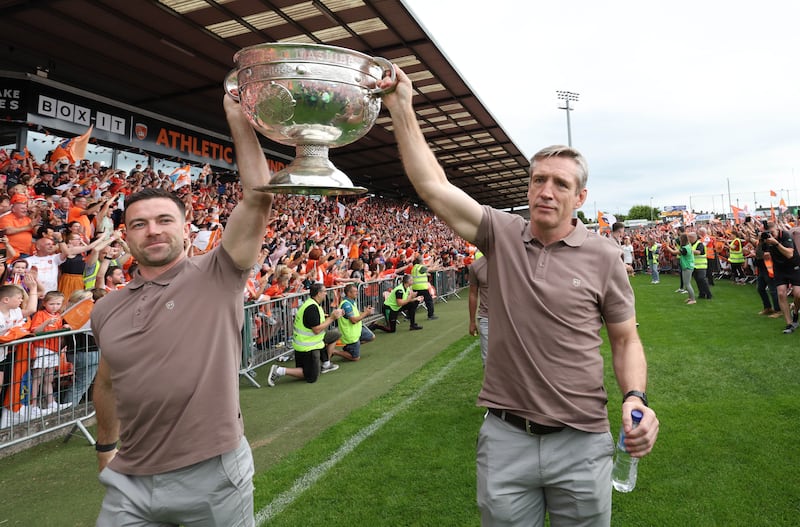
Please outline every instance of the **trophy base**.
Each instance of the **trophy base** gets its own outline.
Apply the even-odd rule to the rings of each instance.
[[[257,191],[284,194],[317,195],[337,195],[360,194],[367,192],[366,188],[353,185],[351,180],[331,163],[327,157],[328,148],[320,145],[297,145],[297,156],[293,162],[272,176],[270,184],[253,188]]]

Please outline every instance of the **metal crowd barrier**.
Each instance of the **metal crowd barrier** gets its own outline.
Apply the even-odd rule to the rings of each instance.
[[[89,330],[76,330],[56,332],[20,339],[4,345],[8,354],[3,363],[3,375],[0,418],[0,451],[46,435],[61,429],[71,429],[65,441],[78,431],[91,443],[96,443],[83,422],[94,417],[95,411],[90,401],[89,392],[99,361],[99,351]],[[42,381],[47,380],[46,369],[34,370],[36,350],[44,347],[58,351],[59,362],[52,372],[53,407],[47,408],[48,402],[44,397],[44,383],[35,382],[35,377],[41,376]],[[33,388],[38,385],[37,393],[33,393]]]
[[[2,363],[3,373],[0,420],[0,451],[63,429],[70,429],[64,441],[80,433],[93,445],[95,441],[84,422],[93,419],[95,412],[91,399],[91,387],[99,364],[100,352],[89,329],[57,332],[16,340],[0,346],[6,348],[7,357]],[[241,374],[255,387],[261,387],[255,379],[257,368],[276,360],[288,360],[293,352],[291,343],[295,313],[308,296],[306,292],[246,305],[243,329]],[[44,346],[59,350],[59,361],[53,372],[53,408],[46,408],[48,401],[42,399],[43,392],[41,383],[37,394],[32,393],[36,350]],[[382,318],[381,308],[384,298],[400,281],[400,277],[392,276],[358,284],[358,305],[361,312],[368,306],[374,307],[374,314],[363,321],[367,324]],[[437,291],[437,299],[444,301],[450,296],[455,296],[466,281],[456,269],[433,272],[433,284]],[[327,288],[327,297],[323,306],[326,312],[338,307],[344,297],[344,285]]]
[[[462,275],[466,273],[460,273],[457,269],[449,269],[441,270],[433,272],[433,284],[436,290],[436,299],[446,302],[448,297],[453,296],[459,299],[458,291],[463,285],[460,286],[459,283],[466,283],[467,277]]]
[[[300,306],[308,297],[307,292],[284,296],[262,302],[250,303],[245,306],[245,319],[243,329],[243,345],[240,375],[256,388],[262,387],[255,378],[257,369],[273,361],[289,360],[293,352],[292,345],[292,338],[295,314]],[[381,311],[384,295],[393,289],[398,281],[396,277],[389,277],[384,279],[358,283],[358,308],[362,311],[368,306],[374,307],[374,315],[363,321],[368,324],[382,317]],[[339,306],[344,296],[344,284],[327,288],[326,298],[322,306],[326,313]]]

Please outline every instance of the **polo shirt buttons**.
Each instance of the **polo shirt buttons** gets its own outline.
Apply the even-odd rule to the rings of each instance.
[[[137,307],[135,311],[135,315],[138,317],[139,316],[141,316],[142,312],[140,307]],[[145,302],[147,298],[146,295],[144,295],[140,297],[139,302],[141,303]]]

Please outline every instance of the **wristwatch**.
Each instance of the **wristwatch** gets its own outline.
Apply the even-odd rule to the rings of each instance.
[[[623,397],[623,403],[630,397],[634,396],[640,399],[643,403],[645,407],[649,407],[648,401],[646,393],[639,391],[635,390],[631,390],[626,393]]]

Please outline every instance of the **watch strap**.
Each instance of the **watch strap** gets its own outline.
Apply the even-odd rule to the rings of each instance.
[[[644,406],[649,407],[647,396],[644,392],[636,390],[631,390],[626,393],[623,397],[623,402],[627,400],[630,397],[637,397],[643,402]]]

